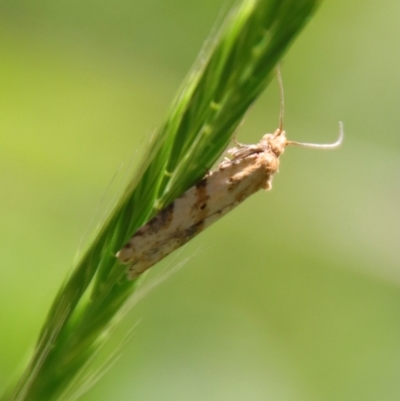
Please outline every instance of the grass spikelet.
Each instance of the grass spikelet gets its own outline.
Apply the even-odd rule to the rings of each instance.
[[[229,143],[235,130],[249,107],[264,90],[272,77],[276,65],[318,5],[321,0],[245,0],[232,10],[214,36],[209,39],[207,47],[201,54],[201,59],[185,81],[163,124],[156,133],[141,166],[95,239],[59,291],[45,321],[31,360],[14,389],[3,396],[2,400],[24,401],[33,400],[47,401],[58,400],[102,343],[118,318],[120,309],[135,290],[138,282],[126,280],[126,267],[118,264],[115,254],[139,227],[200,179],[212,166]]]

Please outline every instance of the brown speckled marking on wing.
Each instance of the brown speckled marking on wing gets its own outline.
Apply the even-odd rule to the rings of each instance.
[[[208,187],[208,178],[205,178],[199,182],[195,187],[196,188],[195,195],[195,201],[191,208],[190,212],[190,216],[194,221],[202,220],[207,217],[208,213],[209,213],[208,208],[208,204],[210,197],[208,194],[207,185]]]
[[[131,264],[128,271],[128,279],[134,279],[150,267],[187,242],[204,229],[223,216],[248,197],[260,189],[271,189],[272,175],[278,170],[279,162],[279,156],[283,151],[286,144],[285,132],[277,130],[274,134],[266,134],[257,145],[243,146],[229,151],[233,159],[222,162],[217,170],[210,173],[196,185],[191,188],[138,230],[128,243],[118,252],[117,256],[121,263]]]

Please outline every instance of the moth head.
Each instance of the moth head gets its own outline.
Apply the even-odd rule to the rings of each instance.
[[[275,154],[278,157],[282,154],[287,144],[286,133],[285,131],[279,128],[272,134],[265,134],[262,139],[261,142],[262,147],[266,150],[268,150]]]

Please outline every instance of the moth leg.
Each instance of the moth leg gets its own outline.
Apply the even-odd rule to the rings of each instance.
[[[235,135],[232,140],[233,140],[234,144],[239,148],[247,148],[249,145],[244,144],[237,141],[236,136],[237,135]]]
[[[262,147],[261,148],[259,144],[255,145],[243,145],[243,147],[238,149],[239,148],[233,148],[228,151],[232,156],[232,161],[238,160],[254,154],[260,153],[264,151]]]

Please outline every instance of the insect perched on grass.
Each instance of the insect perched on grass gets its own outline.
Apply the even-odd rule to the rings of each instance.
[[[282,81],[278,69],[278,78],[281,94],[281,107],[279,127],[273,134],[265,134],[258,144],[249,145],[241,144],[235,141],[236,146],[226,152],[232,157],[223,161],[216,170],[209,173],[199,182],[184,193],[147,223],[137,230],[131,239],[117,254],[119,261],[124,264],[130,264],[127,275],[129,279],[134,279],[153,265],[175,250],[183,245],[199,233],[226,214],[252,194],[263,188],[267,190],[271,189],[273,176],[278,170],[280,156],[288,145],[327,149],[337,148],[341,143],[343,138],[343,128],[340,122],[340,132],[338,140],[331,144],[323,144],[301,143],[287,140],[283,125],[283,112],[284,106]]]

